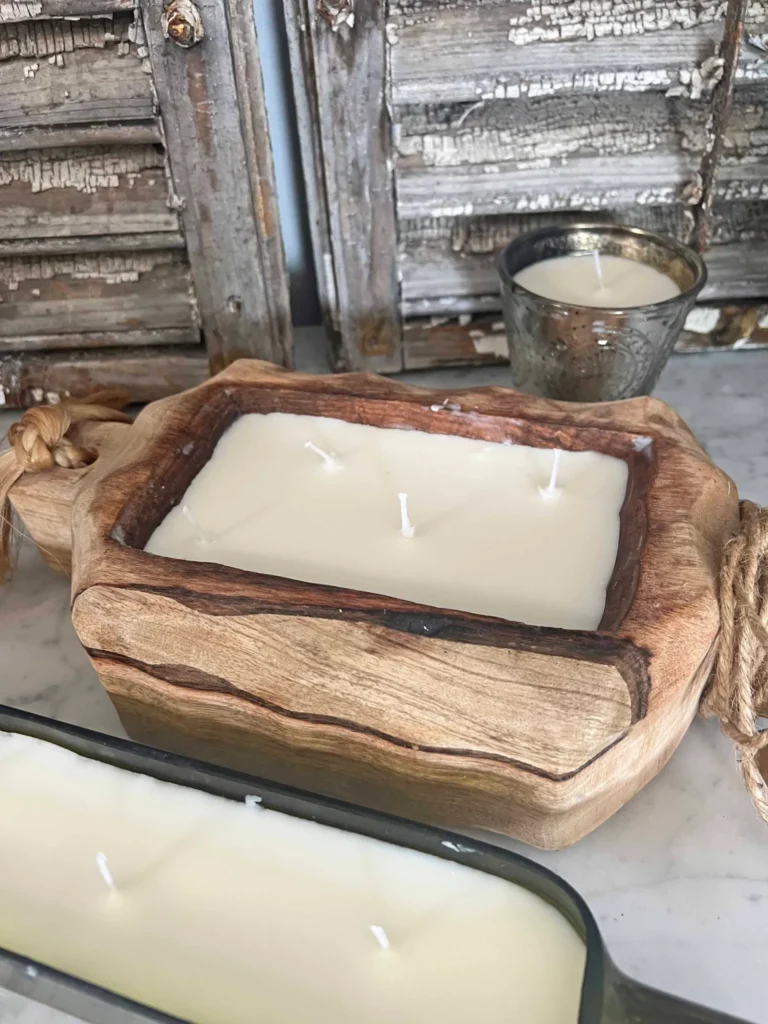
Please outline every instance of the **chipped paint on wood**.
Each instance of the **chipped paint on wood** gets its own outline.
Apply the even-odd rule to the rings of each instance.
[[[12,152],[0,157],[0,236],[6,240],[143,233],[178,232],[178,215],[168,204],[163,152],[156,146],[124,146],[113,148],[91,147]]]
[[[0,159],[0,188],[16,183],[26,183],[33,194],[54,189],[71,189],[88,194],[95,193],[98,189],[115,188],[123,184],[131,189],[142,170],[157,169],[162,176],[162,159],[153,145],[106,150],[80,148],[39,151],[21,151]]]
[[[4,101],[0,109],[0,129],[106,122],[124,122],[132,120],[152,120],[155,112],[150,78],[143,72],[136,45],[104,29],[110,23],[100,19],[91,33],[87,19],[76,22],[64,22],[73,35],[65,35],[58,22],[49,23],[60,27],[38,37],[38,27],[48,22],[34,22],[36,48],[46,54],[38,59],[13,54],[7,32],[15,26],[2,26],[6,31],[6,58],[0,61],[0,90]],[[114,21],[127,31],[131,22],[125,15]],[[50,55],[63,57],[63,63],[47,60]],[[129,56],[124,56],[125,44],[129,47]],[[28,37],[25,45],[32,43]],[[76,36],[78,45],[72,41]]]
[[[146,343],[151,343],[153,330],[173,330],[175,343],[197,340],[198,330],[189,291],[191,279],[185,255],[177,251],[147,253],[88,254],[54,257],[7,258],[0,260],[0,340],[0,348],[24,348],[23,337],[30,337],[30,348],[35,346],[34,338],[44,336],[51,339],[48,347],[70,347],[73,338],[82,333],[81,344],[87,347],[94,344],[87,336],[107,332],[132,332],[125,344],[135,343],[136,331],[150,332]],[[57,333],[63,336],[61,344],[54,341]]]
[[[0,61],[17,57],[30,58],[51,58],[62,57],[62,61],[56,66],[64,67],[63,55],[79,49],[104,48],[109,44],[128,42],[128,30],[133,21],[131,15],[118,15],[113,19],[92,19],[77,21],[57,20],[0,24]]]
[[[106,284],[118,284],[138,281],[141,275],[152,271],[159,267],[179,263],[176,252],[163,252],[127,254],[81,254],[72,256],[7,258],[0,260],[0,284],[11,290],[17,290],[22,282],[50,280],[57,277],[65,276],[75,280],[99,280]],[[29,290],[34,297],[35,287]]]

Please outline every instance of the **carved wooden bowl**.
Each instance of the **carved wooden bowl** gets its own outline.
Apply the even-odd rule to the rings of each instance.
[[[77,631],[129,734],[138,740],[443,827],[492,829],[549,849],[565,846],[594,829],[648,782],[671,756],[695,713],[710,667],[719,626],[717,581],[722,545],[738,526],[737,489],[706,455],[682,421],[664,403],[648,398],[597,405],[568,405],[494,388],[452,392],[427,391],[368,375],[306,376],[243,360],[197,388],[146,407],[131,427],[88,425],[88,438],[111,436],[99,460],[87,471],[53,471],[46,480],[22,479],[11,497],[35,538],[65,562],[68,548],[60,527],[74,494],[72,617]],[[274,411],[330,416],[354,422],[561,449],[599,451],[627,460],[630,479],[621,515],[619,550],[601,626],[596,632],[539,627],[219,566],[149,555],[142,547],[209,458],[222,432],[241,414]]]

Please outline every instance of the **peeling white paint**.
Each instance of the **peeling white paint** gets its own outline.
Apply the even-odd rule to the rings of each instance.
[[[685,321],[684,330],[705,335],[708,334],[717,327],[720,317],[720,309],[713,307],[699,306],[691,310]]]
[[[0,187],[17,183],[27,183],[34,194],[54,189],[72,188],[85,193],[91,194],[102,188],[117,188],[124,180],[129,186],[142,171],[162,167],[162,159],[154,146],[123,146],[113,152],[90,149],[81,147],[75,148],[26,151],[5,154],[0,161]]]

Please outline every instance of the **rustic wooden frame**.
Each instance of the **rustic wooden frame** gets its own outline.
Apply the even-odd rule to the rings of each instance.
[[[73,622],[130,734],[145,740],[425,820],[503,831],[547,848],[565,845],[594,828],[652,777],[671,754],[693,716],[707,676],[718,625],[717,580],[720,547],[738,523],[737,492],[671,410],[650,398],[596,406],[571,406],[493,388],[451,394],[422,390],[363,375],[309,377],[243,361],[188,393],[153,404],[142,412],[117,451],[84,476],[74,506]],[[139,548],[206,460],[220,432],[239,414],[256,409],[301,411],[371,423],[569,448],[599,448],[629,459],[631,472],[619,563],[602,630],[593,632],[540,628],[211,565],[150,556]],[[475,719],[481,704],[495,725],[485,734]]]
[[[360,0],[349,7],[353,15],[332,31],[323,15],[324,0],[285,0],[286,24],[291,58],[303,164],[310,208],[310,224],[321,305],[327,327],[332,365],[337,369],[395,372],[403,368],[396,261],[397,243],[390,121],[387,104],[387,50],[385,38],[386,4],[376,0]]]
[[[210,364],[214,373],[241,356],[264,358],[286,366],[293,361],[288,281],[284,262],[273,167],[253,12],[247,0],[196,0],[206,33],[201,43],[185,50],[164,37],[161,22],[163,5],[152,0],[140,2],[172,176],[180,209]],[[244,178],[247,188],[236,186]]]

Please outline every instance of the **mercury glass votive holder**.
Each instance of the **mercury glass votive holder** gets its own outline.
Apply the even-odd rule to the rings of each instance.
[[[575,402],[610,401],[649,394],[657,382],[690,311],[708,276],[702,257],[682,243],[639,228],[611,225],[576,224],[546,228],[519,236],[502,251],[499,262],[503,308],[513,383],[519,390],[539,396]],[[615,256],[645,264],[670,278],[681,290],[677,296],[649,304],[610,308],[559,301],[532,292],[515,280],[515,275],[532,264],[562,256],[590,256],[596,252],[602,256]]]

